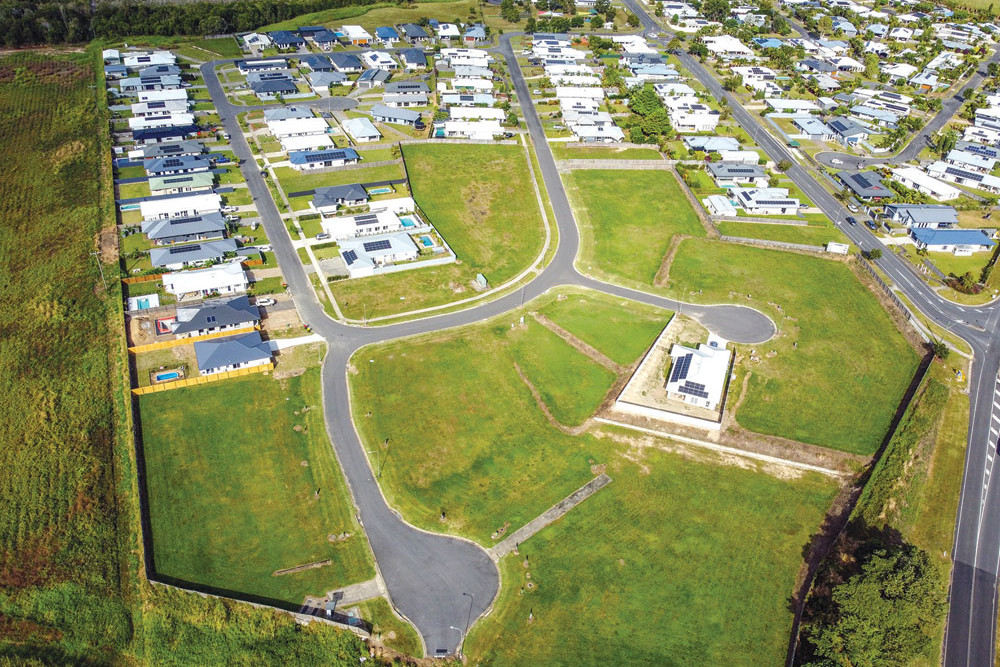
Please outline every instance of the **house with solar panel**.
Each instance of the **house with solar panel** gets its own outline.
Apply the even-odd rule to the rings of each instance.
[[[291,166],[298,171],[309,171],[342,166],[348,164],[355,164],[360,160],[360,156],[354,149],[345,148],[319,151],[293,151],[289,153],[289,161]]]
[[[199,370],[202,375],[209,375],[272,363],[272,353],[268,342],[263,341],[258,330],[248,334],[195,342],[194,347]]]
[[[412,234],[431,230],[431,226],[421,220],[416,212],[416,206],[413,199],[408,196],[394,199],[372,202],[368,212],[352,215],[323,215],[321,222],[324,231],[335,240],[349,239],[402,232]]]
[[[140,229],[154,245],[168,245],[220,239],[224,238],[226,230],[226,223],[221,213],[217,210],[200,215],[182,216],[163,219],[146,220],[141,223]]]
[[[232,294],[245,292],[250,283],[239,262],[224,263],[207,268],[174,272],[163,274],[162,279],[164,290],[177,296],[188,294],[210,295],[215,294]]]
[[[755,216],[778,215],[797,215],[800,205],[800,199],[788,197],[789,190],[785,188],[745,188],[738,187],[730,189],[729,194],[734,205],[740,207],[749,215]]]
[[[238,251],[235,239],[217,239],[187,244],[153,248],[149,251],[151,264],[154,268],[162,268],[172,271],[198,266],[211,262],[221,262],[227,254],[234,254]]]
[[[170,323],[171,332],[179,338],[186,338],[255,327],[260,325],[261,317],[259,308],[251,303],[246,295],[233,298],[207,300],[195,306],[177,307],[175,320]]]
[[[709,163],[706,168],[718,187],[729,188],[740,186],[748,186],[765,187],[768,182],[768,176],[766,171],[761,165],[749,165],[718,163]]]
[[[214,173],[204,172],[171,175],[149,178],[148,185],[153,196],[191,192],[206,192],[212,190],[214,186]]]
[[[391,234],[350,239],[346,239],[340,242],[340,254],[351,278],[374,276],[379,270],[395,263],[413,260],[419,256],[419,251],[408,234],[400,232]]]
[[[669,398],[712,410],[718,409],[724,395],[729,374],[731,351],[723,347],[719,347],[714,342],[710,344],[700,344],[697,349],[678,344],[673,345],[670,352],[671,362],[666,389]]]

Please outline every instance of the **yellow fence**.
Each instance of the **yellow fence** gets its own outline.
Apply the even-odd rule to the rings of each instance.
[[[153,351],[173,347],[216,338],[239,335],[251,332],[255,330],[260,330],[259,326],[224,331],[207,334],[200,336],[163,341],[139,346],[129,347],[129,352],[138,353]]]
[[[274,363],[269,363],[260,366],[248,367],[216,374],[185,379],[132,389],[132,393],[139,396],[152,393],[156,393],[173,389],[195,386],[221,380],[236,378],[274,369]]]

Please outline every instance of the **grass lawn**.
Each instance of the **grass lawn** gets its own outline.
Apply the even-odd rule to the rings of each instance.
[[[600,275],[619,274],[633,280],[652,284],[674,235],[704,236],[705,232],[696,214],[685,199],[678,183],[670,172],[656,171],[577,170],[567,177],[571,197],[575,204],[583,242],[583,251],[578,262],[582,270]]]
[[[120,179],[126,179],[144,177],[147,175],[145,169],[140,166],[132,166],[128,167],[118,168],[116,177]]]
[[[419,308],[440,305],[472,295],[470,284],[478,272],[484,274],[492,286],[498,286],[515,276],[537,257],[544,239],[544,228],[522,148],[518,146],[428,145],[403,145],[414,198],[426,216],[454,251],[461,263],[353,280],[342,281],[330,286],[345,315],[357,319],[395,314]]]
[[[585,147],[569,143],[555,143],[550,145],[554,158],[558,160],[573,159],[627,159],[658,160],[663,158],[656,148],[624,148],[602,147]]]
[[[323,229],[319,218],[309,218],[311,219],[299,220],[299,225],[305,237],[312,238],[323,231]]]
[[[527,328],[509,328],[519,315],[515,312],[481,325],[363,349],[353,359],[358,372],[350,376],[357,428],[369,449],[384,448],[383,442],[389,437],[389,459],[383,470],[383,489],[389,500],[410,521],[427,530],[455,532],[490,545],[492,532],[508,523],[518,528],[593,477],[590,465],[601,462],[600,445],[592,436],[569,436],[549,423],[513,366],[517,363],[555,414],[574,418],[593,408],[613,382],[599,366],[561,340],[548,340],[529,316]],[[640,336],[639,329],[654,337],[646,323],[633,326],[627,321],[619,326],[625,340]],[[549,302],[545,299],[525,305],[526,310],[542,310]],[[544,343],[546,350],[531,351],[530,346]],[[660,310],[664,324],[671,314]],[[446,522],[440,522],[441,511],[446,512]]]
[[[232,192],[223,194],[222,197],[224,205],[241,206],[253,205],[252,197],[248,189],[241,188],[239,189],[234,189]]]
[[[396,616],[392,611],[388,602],[384,598],[378,597],[347,608],[356,609],[361,618],[372,623],[374,637],[383,645],[409,656],[418,656],[421,652],[421,642],[414,629],[410,624]]]
[[[215,53],[224,58],[238,58],[242,57],[242,51],[234,38],[230,37],[222,37],[224,38],[202,39],[194,41],[195,46]]]
[[[929,252],[924,257],[929,260],[946,275],[954,275],[960,277],[968,272],[973,272],[974,279],[978,281],[982,269],[991,257],[991,252],[982,252],[963,257],[957,256],[949,252]]]
[[[403,165],[396,164],[364,169],[336,171],[318,174],[311,174],[304,172],[300,172],[291,167],[276,167],[274,172],[286,194],[309,190],[319,187],[357,183],[367,183],[404,178]]]
[[[722,235],[819,246],[823,246],[829,242],[848,242],[845,236],[837,230],[830,227],[782,225],[778,224],[773,225],[766,224],[723,221],[715,223]]]
[[[783,481],[751,469],[722,465],[706,454],[703,461],[649,449],[638,465],[612,452],[607,472],[615,481],[520,546],[520,555],[510,555],[500,562],[503,585],[493,613],[478,623],[466,643],[466,652],[477,665],[606,665],[610,656],[628,656],[627,664],[719,665],[774,665],[783,662],[792,618],[786,605],[801,559],[801,549],[820,522],[836,488],[830,481],[813,476]]]
[[[270,376],[258,375],[144,396],[140,404],[157,572],[199,585],[227,589],[293,603],[301,602],[306,594],[322,594],[331,589],[370,578],[374,573],[363,533],[353,518],[352,508],[342,476],[325,433],[318,368],[299,376],[278,380]],[[274,571],[331,558],[331,565],[282,576],[271,576]],[[330,542],[328,535],[353,534],[344,541]],[[252,427],[245,417],[252,415]]]
[[[370,6],[354,6],[332,9],[303,15],[284,22],[272,24],[260,29],[265,30],[294,29],[299,26],[335,22],[339,24],[347,19],[353,19],[349,23],[360,24],[373,34],[376,26],[387,25],[395,25],[408,22],[417,22],[421,17],[434,18],[444,22],[467,17],[471,8],[478,8],[478,4],[470,0],[459,0],[451,2],[418,2],[402,7],[394,3],[377,3]]]
[[[735,301],[760,308],[776,319],[781,335],[756,349],[761,362],[746,366],[751,375],[746,396],[736,415],[740,424],[748,429],[865,455],[873,453],[884,436],[894,412],[917,366],[917,355],[897,331],[881,305],[844,264],[822,258],[706,240],[684,240],[670,268],[670,285],[684,292],[701,290],[697,300],[711,303]],[[769,304],[779,304],[783,310],[779,312]]]
[[[282,277],[275,276],[275,277],[262,278],[253,283],[248,290],[248,294],[253,295],[260,295],[280,293],[286,291],[282,285],[283,281]]]
[[[118,186],[119,192],[119,199],[126,199],[151,196],[151,191],[148,182],[139,182],[137,183],[122,184]]]

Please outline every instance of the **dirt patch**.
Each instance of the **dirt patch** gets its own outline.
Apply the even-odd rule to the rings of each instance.
[[[298,368],[286,370],[282,370],[274,371],[273,376],[275,380],[283,380],[288,378],[302,376],[306,370],[303,366],[302,368]]]
[[[317,569],[331,564],[333,560],[327,559],[323,560],[297,566],[290,568],[278,570],[272,573],[272,576],[280,576],[297,573],[311,569]]]
[[[563,432],[572,435],[578,435],[584,432],[589,426],[589,419],[579,426],[573,427],[566,426],[560,422],[554,417],[535,386],[531,382],[523,372],[518,364],[514,362],[514,368],[520,378],[529,389],[539,409],[544,415],[551,425]]]
[[[536,312],[531,312],[530,315],[538,322],[550,330],[576,349],[590,358],[597,363],[618,374],[622,373],[627,368],[616,363],[602,353],[553,322],[544,315]]]
[[[672,239],[667,251],[654,278],[654,285],[659,286],[667,286],[669,283],[669,269],[682,241],[690,237],[683,235],[675,235]]]
[[[118,242],[119,238],[116,227],[112,226],[101,230],[96,236],[95,240],[101,262],[107,264],[117,262],[119,253],[118,248]]]

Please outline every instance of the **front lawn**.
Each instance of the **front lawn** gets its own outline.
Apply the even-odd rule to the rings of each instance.
[[[230,590],[297,604],[307,595],[322,595],[329,590],[368,579],[374,574],[364,534],[354,519],[352,505],[325,431],[318,369],[312,368],[300,376],[277,380],[268,375],[255,375],[144,396],[140,402],[142,434],[157,573],[199,586]],[[329,559],[332,564],[279,577],[272,574],[277,570]],[[350,537],[334,541],[329,538],[347,533]]]

